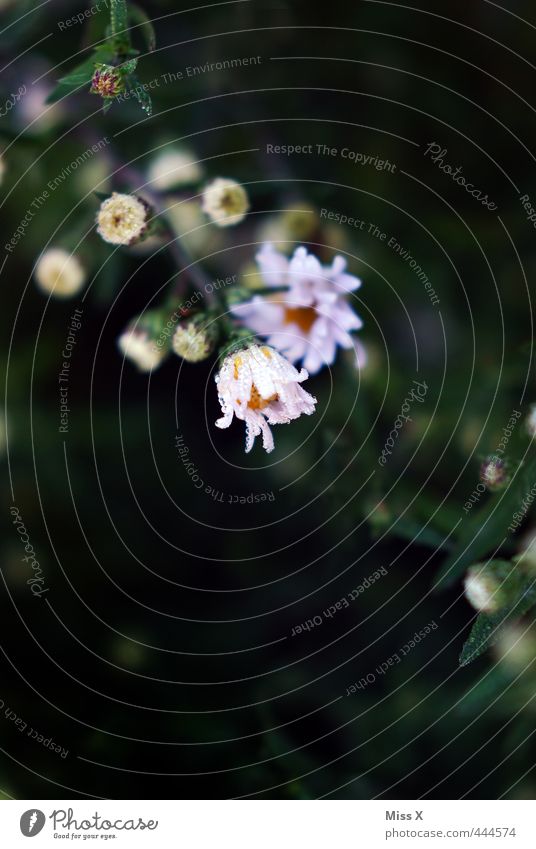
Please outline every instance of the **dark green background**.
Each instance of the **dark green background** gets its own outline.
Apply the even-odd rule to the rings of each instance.
[[[113,797],[118,798],[219,798],[249,794],[280,798],[454,797],[534,796],[533,672],[518,679],[489,655],[458,672],[458,657],[473,615],[457,583],[445,593],[431,592],[443,555],[437,545],[464,519],[463,505],[478,482],[479,456],[494,449],[513,409],[526,410],[533,398],[531,301],[535,234],[516,193],[534,195],[534,8],[529,2],[509,2],[509,14],[490,2],[421,4],[421,11],[395,3],[262,3],[255,0],[187,12],[173,2],[142,3],[155,21],[159,50],[139,62],[144,82],[197,64],[260,54],[260,65],[174,82],[154,90],[154,117],[148,121],[132,102],[116,106],[104,117],[90,94],[69,97],[51,129],[20,132],[16,108],[0,124],[7,171],[2,187],[2,244],[9,239],[35,195],[97,138],[113,138],[98,162],[104,176],[131,159],[144,168],[156,146],[185,137],[212,177],[231,176],[248,184],[253,213],[245,224],[216,235],[220,252],[203,263],[209,279],[239,273],[253,258],[262,222],[285,205],[324,207],[373,222],[404,245],[425,269],[441,302],[435,309],[410,268],[378,239],[344,228],[315,228],[305,242],[328,262],[340,247],[364,283],[358,295],[370,365],[360,380],[347,357],[306,384],[319,400],[317,416],[275,429],[276,451],[268,459],[258,446],[245,457],[241,423],[219,432],[212,360],[192,367],[171,359],[149,381],[118,356],[115,339],[129,320],[148,305],[176,271],[169,256],[112,252],[90,229],[98,203],[78,173],[55,192],[7,261],[2,276],[2,366],[7,378],[9,463],[3,458],[0,612],[0,698],[23,720],[70,751],[65,760],[22,735],[0,714],[0,789],[17,798]],[[52,1],[0,35],[2,100],[48,68],[50,83],[75,64],[72,55],[102,35],[105,15],[61,33],[57,22],[86,6]],[[82,238],[80,253],[96,277],[86,298],[70,382],[71,425],[65,440],[58,432],[58,373],[70,316],[82,299],[47,301],[30,279],[34,262],[48,241],[71,248]],[[355,165],[339,157],[266,157],[265,144],[326,144],[387,158],[397,166],[395,174]],[[275,492],[274,502],[254,505],[220,504],[191,486],[174,446],[180,431],[205,482],[228,494]],[[29,594],[19,540],[10,524],[11,486],[51,590],[43,600]],[[376,461],[413,379],[426,380],[429,392],[383,471]],[[449,150],[446,158],[496,202],[501,222],[423,157],[433,140]],[[290,638],[291,630],[349,592],[382,565],[389,571],[353,605],[311,632]],[[376,669],[431,620],[440,626],[396,667],[360,693],[346,698],[346,687]],[[16,15],[34,4],[16,2]],[[520,427],[514,441],[525,451]],[[136,190],[123,180],[113,187]]]

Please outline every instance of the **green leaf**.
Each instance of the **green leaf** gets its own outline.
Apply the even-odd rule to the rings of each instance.
[[[465,666],[471,663],[489,647],[497,641],[501,628],[509,621],[519,618],[529,611],[536,603],[536,577],[525,581],[524,585],[511,603],[499,611],[491,614],[483,613],[479,615],[463,648],[460,658],[460,666]]]
[[[138,62],[137,58],[132,58],[117,66],[117,70],[126,75],[131,75],[135,70]]]
[[[69,93],[78,89],[90,83],[95,69],[95,60],[93,56],[86,60],[75,68],[68,74],[60,79],[55,88],[47,98],[46,103],[51,104],[57,101]]]
[[[122,35],[127,30],[128,22],[128,16],[126,0],[110,0],[110,11],[111,31],[113,36]]]
[[[155,50],[156,44],[156,37],[154,28],[151,21],[143,10],[138,6],[130,3],[128,12],[130,21],[135,27],[139,29],[148,51],[151,52]]]
[[[127,89],[138,102],[145,113],[150,117],[152,114],[152,102],[151,98],[136,75],[130,74],[125,80],[125,85]]]
[[[510,534],[508,529],[513,519],[513,515],[520,510],[523,501],[536,480],[536,458],[532,458],[526,465],[519,467],[509,485],[504,491],[491,495],[486,503],[481,509],[473,508],[474,512],[464,519],[454,550],[440,569],[435,588],[442,589],[451,585],[466,571],[467,567],[488,555],[493,556]]]

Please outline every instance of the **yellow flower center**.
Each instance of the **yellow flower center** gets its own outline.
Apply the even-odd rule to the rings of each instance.
[[[247,405],[250,409],[257,410],[261,410],[268,406],[271,402],[277,400],[278,396],[275,394],[271,396],[267,399],[262,398],[256,386],[253,383],[251,390],[250,397]]]
[[[287,307],[284,311],[284,324],[295,324],[306,333],[309,332],[317,317],[317,311],[312,307]]]

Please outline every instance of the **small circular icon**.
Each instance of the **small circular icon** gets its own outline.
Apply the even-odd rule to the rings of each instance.
[[[20,821],[20,828],[23,835],[27,837],[33,837],[40,833],[44,826],[46,821],[45,813],[37,809],[31,809],[22,814]]]

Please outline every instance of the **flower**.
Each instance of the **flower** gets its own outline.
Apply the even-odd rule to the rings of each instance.
[[[491,613],[496,612],[504,606],[504,598],[501,588],[501,581],[499,577],[495,575],[493,571],[482,564],[478,564],[469,569],[465,578],[464,585],[466,599],[471,604],[473,608],[479,612]]]
[[[198,362],[206,359],[213,352],[217,339],[217,326],[215,322],[207,326],[207,320],[205,316],[199,315],[184,320],[177,326],[172,339],[172,347],[174,352],[188,362]]]
[[[115,192],[101,204],[97,217],[97,231],[103,240],[111,244],[128,245],[140,239],[146,229],[149,207],[143,200],[133,195],[123,194]]]
[[[35,274],[36,282],[43,291],[59,298],[67,298],[79,293],[86,280],[86,273],[82,265],[77,257],[60,248],[50,248],[42,254],[35,267]]]
[[[218,227],[225,227],[237,224],[243,220],[249,208],[249,202],[247,194],[243,186],[231,179],[217,178],[204,189],[202,201],[202,209]]]
[[[90,93],[97,94],[104,98],[114,98],[124,90],[124,80],[122,74],[116,70],[115,66],[100,64],[96,66],[92,79]]]
[[[267,346],[252,345],[244,349],[228,354],[216,378],[219,399],[223,415],[215,424],[221,428],[226,428],[232,423],[233,415],[246,422],[246,454],[251,450],[255,437],[262,433],[264,449],[269,453],[274,449],[274,443],[269,424],[287,423],[303,414],[310,415],[315,411],[316,399],[298,385],[308,378],[307,370],[303,369],[299,372],[283,357],[272,348]]]
[[[129,359],[137,366],[139,371],[144,372],[149,372],[156,368],[160,365],[167,355],[167,349],[162,346],[158,346],[150,333],[145,327],[135,324],[131,324],[121,335],[118,340],[118,347],[125,357]]]
[[[188,151],[170,150],[159,155],[151,164],[148,171],[148,177],[151,184],[159,191],[167,191],[177,186],[198,182],[202,177],[202,170],[192,154]]]
[[[500,459],[490,455],[482,464],[480,471],[480,480],[487,488],[491,492],[499,491],[507,484],[510,478],[507,463]]]
[[[309,374],[315,374],[325,365],[331,365],[335,359],[337,346],[355,350],[359,367],[365,364],[364,348],[349,333],[362,327],[362,321],[345,299],[344,294],[357,290],[361,284],[360,279],[345,272],[346,260],[337,254],[330,266],[322,266],[318,259],[303,247],[298,247],[290,260],[268,243],[258,252],[257,261],[266,287],[288,286],[287,292],[265,297],[257,295],[250,301],[233,308],[233,312],[254,332],[267,338],[267,343],[280,351],[293,363],[301,360]]]

